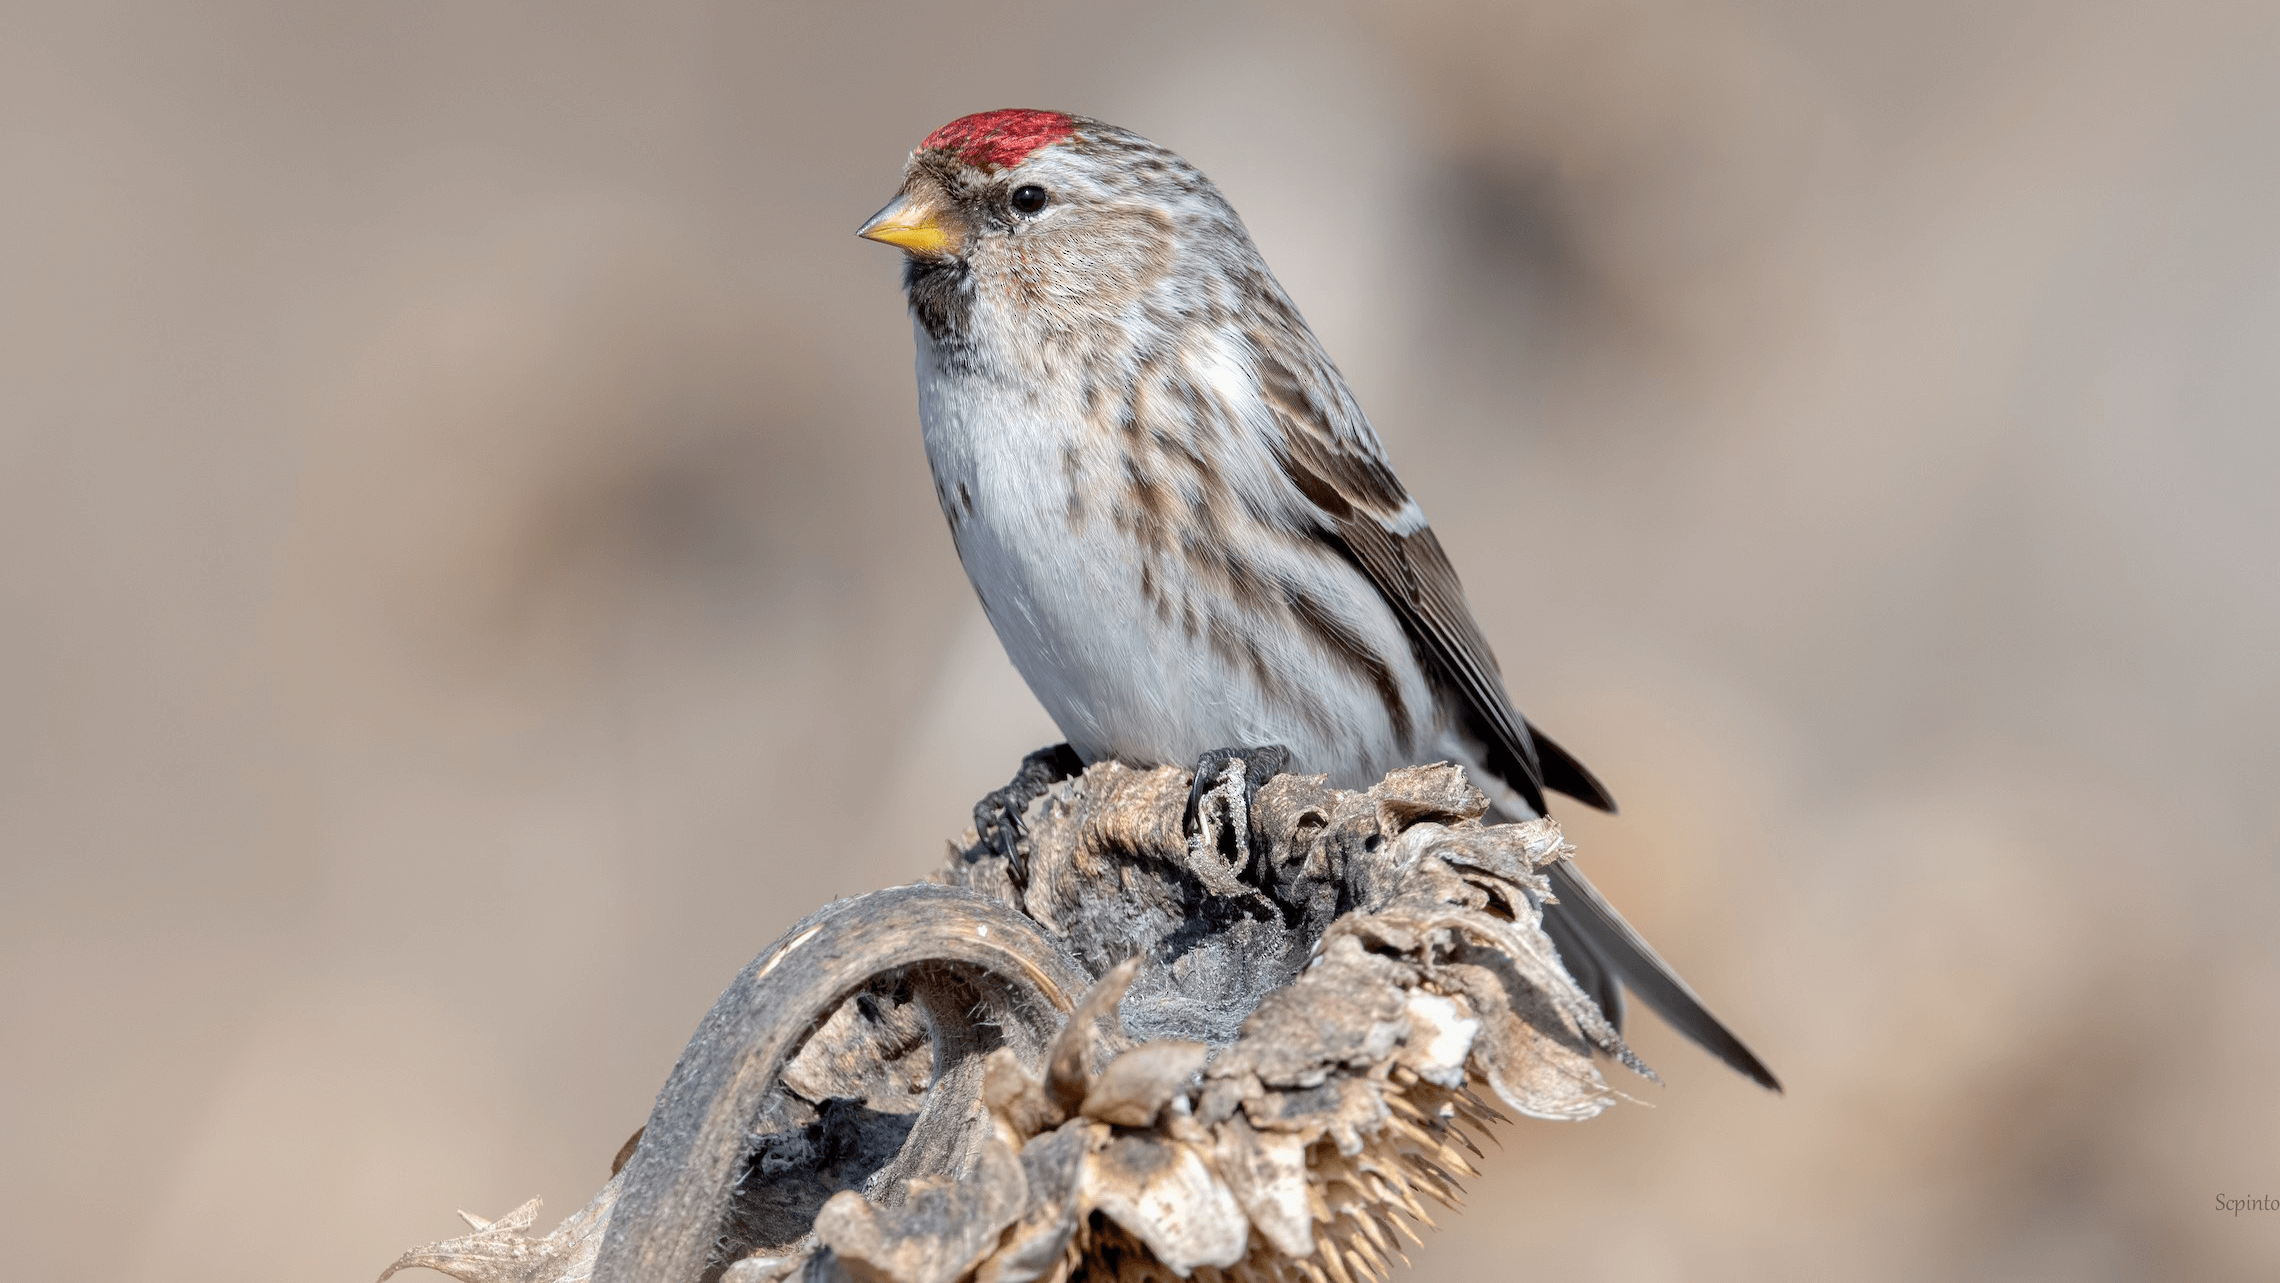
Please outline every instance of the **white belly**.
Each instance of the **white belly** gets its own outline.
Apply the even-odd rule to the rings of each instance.
[[[1114,509],[1127,492],[1123,456],[1114,445],[1082,430],[1077,406],[1025,400],[979,378],[949,378],[934,371],[921,335],[919,377],[922,423],[935,481],[965,568],[1009,657],[1071,744],[1084,759],[1186,764],[1212,748],[1277,744],[1292,749],[1298,771],[1331,773],[1341,785],[1365,785],[1394,767],[1443,755],[1438,710],[1399,623],[1361,575],[1326,549],[1267,528],[1236,548],[1266,580],[1335,607],[1354,640],[1384,659],[1388,671],[1371,674],[1346,661],[1296,621],[1287,594],[1244,602],[1192,570],[1176,544],[1149,549]],[[1397,688],[1400,717],[1387,705],[1387,681]]]

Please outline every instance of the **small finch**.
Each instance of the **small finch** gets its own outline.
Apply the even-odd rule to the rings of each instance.
[[[1185,765],[1227,746],[1280,746],[1292,770],[1328,774],[1336,787],[1365,788],[1393,768],[1444,759],[1462,764],[1508,819],[1544,814],[1547,788],[1610,811],[1614,802],[1590,772],[1517,713],[1449,561],[1334,365],[1262,260],[1234,209],[1201,173],[1172,152],[1113,125],[1055,112],[1004,109],[961,118],[933,132],[909,157],[900,194],[858,233],[904,250],[924,445],[958,553],[1001,642],[1080,760]],[[1558,862],[1545,924],[1570,972],[1620,1022],[1621,984],[1734,1069],[1777,1091],[1776,1079],[1571,865]]]

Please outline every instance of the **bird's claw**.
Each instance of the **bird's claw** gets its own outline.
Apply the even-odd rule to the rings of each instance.
[[[1085,765],[1068,743],[1061,743],[1026,754],[1011,782],[981,798],[972,811],[979,848],[1004,858],[1017,885],[1025,879],[1026,854],[1022,845],[1022,818],[1030,804],[1057,783],[1082,773]]]
[[[1182,823],[1192,853],[1214,852],[1233,875],[1241,876],[1250,866],[1250,829],[1258,791],[1269,779],[1288,770],[1292,760],[1288,748],[1277,745],[1212,749],[1199,757]]]

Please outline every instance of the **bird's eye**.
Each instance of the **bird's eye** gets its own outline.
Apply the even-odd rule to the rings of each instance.
[[[1009,198],[1010,207],[1017,212],[1026,215],[1033,215],[1043,210],[1049,202],[1049,195],[1042,187],[1034,185],[1023,185],[1013,190]]]

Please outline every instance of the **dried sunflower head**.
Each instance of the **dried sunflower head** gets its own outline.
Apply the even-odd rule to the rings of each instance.
[[[1187,1278],[1355,1283],[1384,1276],[1434,1201],[1453,1208],[1497,1106],[1541,1119],[1587,1119],[1615,1101],[1594,1060],[1604,1054],[1644,1072],[1543,934],[1544,869],[1570,851],[1550,821],[1485,826],[1485,801],[1453,766],[1410,768],[1358,793],[1292,775],[1202,812],[1214,826],[1192,841],[1183,826],[1189,776],[1104,763],[1053,787],[1026,809],[1017,852],[970,839],[933,886],[883,892],[824,910],[754,962],[692,1042],[629,1169],[552,1238],[530,1241],[506,1221],[404,1258],[476,1283],[665,1277],[647,1265],[676,1258],[731,1283],[801,1276],[931,1283]],[[892,1157],[862,1156],[858,1142],[885,1126],[900,1141]],[[657,1141],[669,1105],[705,1123]],[[829,1128],[858,1107],[873,1133]],[[689,1179],[694,1167],[727,1173],[717,1190]],[[709,1080],[689,1066],[707,1057],[730,1067]],[[731,1027],[774,1050],[732,1045]],[[688,1198],[643,1192],[675,1181]]]

